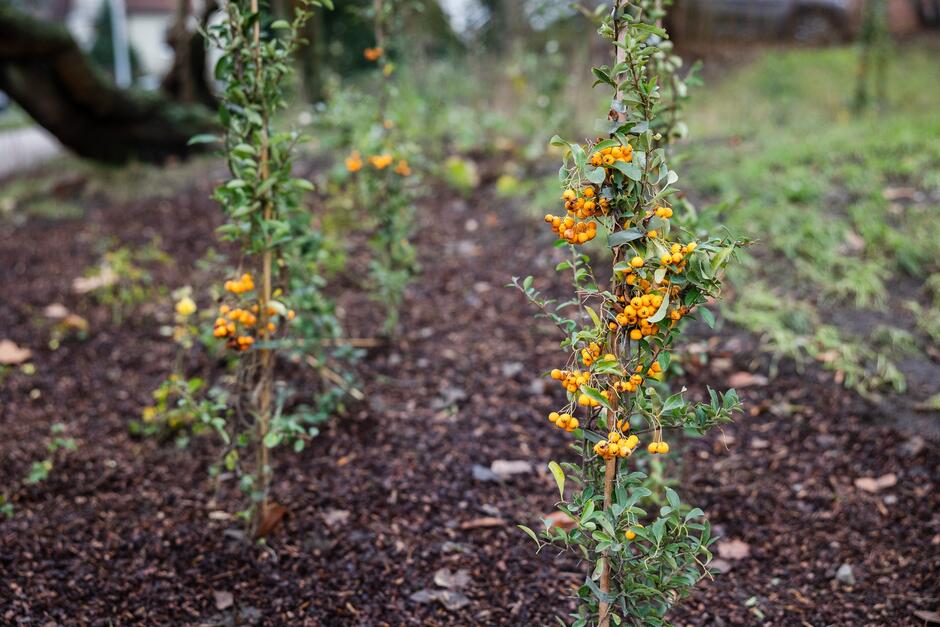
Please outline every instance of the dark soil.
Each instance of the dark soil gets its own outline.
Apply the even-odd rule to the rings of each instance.
[[[538,518],[552,511],[555,489],[544,463],[569,456],[565,436],[544,420],[559,398],[541,375],[560,357],[552,327],[533,318],[520,293],[503,287],[512,275],[536,274],[539,287],[553,290],[555,254],[548,232],[484,189],[471,204],[442,192],[426,203],[418,243],[424,272],[409,293],[397,342],[371,351],[357,368],[368,398],[333,420],[303,453],[278,452],[274,493],[289,515],[263,548],[239,540],[239,524],[227,516],[239,503],[216,495],[206,471],[214,452],[208,437],[185,449],[129,436],[128,425],[166,374],[175,349],[146,310],[115,326],[107,309],[71,292],[71,280],[96,261],[96,243],[106,236],[138,246],[157,234],[176,262],[157,277],[171,288],[191,282],[193,264],[212,244],[216,214],[206,181],[168,201],[143,199],[122,207],[88,201],[85,219],[0,224],[0,336],[32,349],[35,374],[8,369],[0,391],[0,485],[13,485],[44,452],[51,423],[64,422],[80,448],[61,456],[48,481],[15,494],[15,516],[0,523],[0,624],[333,625],[547,625],[573,607],[568,594],[584,577],[579,563],[547,553],[540,556],[515,523],[538,527]],[[869,625],[920,624],[913,612],[937,609],[940,586],[940,499],[935,488],[940,460],[935,444],[896,430],[821,372],[788,373],[741,389],[749,413],[721,433],[686,443],[667,460],[667,472],[682,475],[682,496],[705,510],[723,537],[747,543],[749,556],[721,564],[726,573],[704,584],[672,617],[679,624]],[[697,392],[763,366],[748,336],[728,333],[708,346],[708,361],[689,351],[686,385]],[[51,351],[42,309],[59,302],[88,319],[92,329],[87,340],[70,339]],[[409,599],[417,591],[436,588],[436,571],[467,569],[471,581],[461,590],[470,602],[457,610]],[[350,337],[374,337],[364,295],[347,292],[339,297]],[[501,482],[474,479],[472,468],[498,459],[530,461],[536,471]],[[858,489],[854,480],[894,473],[898,483],[875,494]],[[841,565],[850,565],[855,584],[835,579]]]

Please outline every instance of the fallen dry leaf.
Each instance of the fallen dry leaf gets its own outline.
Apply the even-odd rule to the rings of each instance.
[[[232,593],[228,591],[213,590],[213,595],[216,608],[221,611],[230,608],[234,603],[234,598]]]
[[[268,536],[277,528],[287,512],[286,508],[276,503],[272,502],[267,504],[262,512],[256,535],[259,538]]]
[[[480,517],[465,522],[460,525],[460,529],[466,530],[480,528],[502,526],[506,524],[506,521],[497,517]]]
[[[765,376],[744,371],[740,371],[732,374],[728,378],[728,385],[733,388],[743,388],[753,386],[763,386],[767,384],[769,380]]]
[[[738,539],[727,540],[719,541],[717,545],[717,551],[721,558],[731,560],[738,560],[747,558],[750,553],[750,549],[749,544]]]
[[[886,488],[892,487],[897,484],[897,476],[893,473],[889,473],[878,478],[866,477],[857,478],[854,483],[857,488],[870,493],[876,493]]]
[[[32,355],[31,350],[17,346],[15,343],[9,340],[0,340],[0,365],[18,365],[28,360]]]
[[[490,470],[500,478],[505,479],[517,474],[525,474],[533,472],[533,468],[530,462],[523,460],[496,460],[491,463]]]
[[[469,604],[470,600],[460,592],[452,590],[432,590],[424,589],[413,593],[410,597],[411,600],[419,603],[427,603],[436,601],[449,610],[457,610]]]
[[[560,511],[555,511],[544,518],[550,528],[557,528],[569,531],[577,525],[577,521],[572,517],[565,513]]]
[[[917,610],[913,612],[917,618],[931,624],[940,624],[940,612],[934,611],[921,610]]]
[[[350,516],[350,512],[346,510],[336,509],[326,511],[323,515],[324,520],[328,526],[332,527],[338,525],[343,525],[347,523]]]
[[[467,586],[470,582],[470,578],[469,571],[465,569],[460,569],[455,572],[451,572],[448,568],[442,568],[435,572],[434,579],[434,583],[440,587],[459,590]]]
[[[84,294],[105,287],[112,285],[117,281],[117,275],[109,266],[103,266],[98,274],[88,277],[77,277],[73,279],[72,284],[73,291],[78,294]]]
[[[718,573],[726,573],[733,569],[733,564],[725,559],[717,558],[710,561],[707,566],[711,570]]]
[[[44,316],[51,319],[62,319],[69,315],[69,311],[65,306],[60,303],[53,303],[44,308]]]

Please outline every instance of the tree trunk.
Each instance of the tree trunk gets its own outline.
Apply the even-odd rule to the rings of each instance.
[[[64,26],[36,19],[7,5],[0,6],[0,87],[41,125],[47,129],[66,146],[82,156],[106,162],[122,162],[132,159],[160,161],[170,156],[185,156],[200,148],[187,146],[190,136],[215,130],[215,121],[208,109],[201,105],[184,105],[172,102],[160,94],[120,89],[87,59]]]
[[[176,21],[167,34],[167,42],[174,50],[174,62],[161,84],[163,90],[179,103],[200,103],[212,109],[217,108],[218,102],[207,81],[207,55],[205,39],[198,30],[190,30],[188,26],[190,15],[190,0],[179,0],[178,12]],[[208,0],[198,23],[204,27],[217,7],[216,0]]]

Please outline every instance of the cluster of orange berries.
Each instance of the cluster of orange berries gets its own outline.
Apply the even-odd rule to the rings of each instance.
[[[591,165],[596,166],[611,167],[617,162],[631,162],[633,159],[633,149],[632,145],[628,144],[623,146],[608,147],[593,153],[590,159]]]
[[[609,200],[605,198],[597,198],[597,192],[593,186],[586,186],[581,191],[581,196],[573,189],[567,189],[562,193],[562,198],[565,202],[565,209],[569,215],[565,217],[548,214],[544,217],[545,222],[549,223],[553,231],[571,244],[582,244],[596,237],[597,225],[595,221],[579,222],[575,219],[585,220],[601,213],[606,214],[609,209]]]
[[[592,342],[586,347],[582,348],[580,355],[585,366],[590,367],[600,356],[601,347],[596,342]],[[614,355],[608,355],[604,358],[615,359]]]
[[[614,383],[614,388],[619,392],[628,392],[632,393],[637,391],[644,381],[644,377],[637,372],[629,377]]]
[[[362,155],[358,150],[353,150],[345,160],[345,165],[348,172],[355,173],[362,169],[364,162]],[[385,153],[384,154],[369,156],[368,163],[378,170],[383,170],[388,167],[395,161],[391,154]],[[411,176],[412,170],[407,160],[403,159],[399,159],[393,171],[402,176]]]
[[[571,244],[583,244],[593,239],[596,235],[597,224],[593,221],[587,222],[576,222],[574,218],[570,217],[553,216],[549,214],[544,217],[545,221],[549,223],[554,233],[567,241]]]
[[[243,309],[231,309],[227,304],[219,307],[219,315],[215,321],[213,335],[218,338],[228,338],[228,347],[241,351],[247,350],[254,344],[254,337],[248,334],[248,330],[256,324],[257,318],[255,314]],[[243,327],[240,331],[235,323]]]
[[[653,441],[648,445],[647,449],[650,454],[665,454],[669,452],[669,445],[665,441],[659,440],[661,441]]]
[[[592,217],[601,213],[606,214],[609,209],[609,200],[606,198],[596,198],[596,193],[594,187],[588,186],[583,188],[581,197],[572,189],[567,189],[562,193],[562,198],[565,202],[565,208],[567,212],[582,220]]]
[[[245,273],[238,279],[226,281],[224,285],[225,290],[237,294],[241,294],[245,292],[253,290],[255,286],[253,280],[251,273]]]
[[[656,208],[654,212],[656,216],[661,218],[668,219],[673,216],[673,210],[668,207],[663,207],[661,206]]]
[[[653,316],[662,304],[664,297],[658,293],[648,293],[641,296],[635,296],[628,301],[622,295],[620,299],[624,304],[623,310],[615,316],[616,323],[612,322],[608,325],[612,330],[618,327],[632,327],[629,335],[631,340],[638,341],[647,336],[656,334],[659,330],[658,325],[649,322],[648,319]]]
[[[376,61],[383,56],[384,52],[383,48],[379,47],[371,47],[364,49],[363,55],[367,60],[372,62]]]
[[[683,271],[685,267],[686,256],[695,250],[697,246],[696,242],[691,242],[684,246],[674,242],[671,246],[669,254],[662,255],[660,259],[660,265],[664,267],[672,265],[676,267],[679,272]]]
[[[578,404],[582,406],[593,408],[601,405],[601,403],[587,394],[581,394],[578,399]],[[601,396],[609,401],[610,400],[608,391],[604,390],[600,392]]]
[[[622,421],[618,421],[618,431],[611,431],[606,439],[596,443],[593,450],[596,454],[605,459],[611,459],[617,457],[626,457],[632,453],[640,443],[639,438],[635,435],[630,435],[626,437],[619,432],[629,430],[629,424]]]
[[[570,393],[576,392],[582,384],[588,383],[590,379],[590,373],[577,370],[569,371],[565,371],[558,369],[551,370],[551,378],[561,382],[563,387]]]
[[[570,414],[566,413],[551,412],[548,417],[549,421],[553,424],[569,433],[578,428],[579,424],[578,420]]]
[[[389,166],[393,162],[393,158],[390,154],[386,153],[384,154],[371,156],[368,158],[371,165],[376,169],[381,170]]]
[[[214,323],[213,335],[218,338],[228,338],[229,347],[242,351],[246,350],[254,344],[253,332],[262,337],[277,332],[277,325],[269,320],[277,315],[277,309],[270,305],[267,310],[268,321],[264,328],[259,329],[255,328],[258,323],[259,305],[255,304],[248,308],[234,307],[222,303],[219,308],[217,317]],[[224,286],[227,291],[237,295],[254,289],[254,283],[251,274],[245,273],[239,279],[226,281]],[[286,320],[293,320],[296,314],[292,309],[285,313]]]

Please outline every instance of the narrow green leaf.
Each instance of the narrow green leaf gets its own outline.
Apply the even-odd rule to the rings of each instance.
[[[524,532],[535,541],[538,546],[542,546],[538,538],[536,533],[531,529],[525,525],[517,524],[516,526]]]
[[[565,475],[562,469],[554,460],[548,463],[548,467],[552,474],[558,487],[561,501],[564,497]]]
[[[670,300],[670,293],[667,291],[665,296],[660,306],[657,310],[652,317],[648,318],[648,322],[651,324],[655,324],[665,318],[669,306]]]

